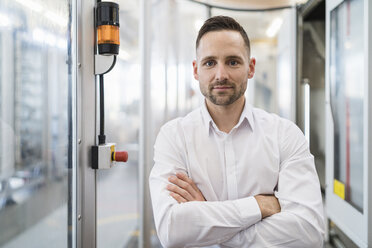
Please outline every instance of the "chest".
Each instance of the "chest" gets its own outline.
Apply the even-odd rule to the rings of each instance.
[[[189,137],[186,142],[188,154],[187,168],[189,175],[194,181],[203,193],[207,200],[231,200],[258,194],[272,194],[277,184],[279,173],[279,169],[280,161],[278,145],[274,137],[266,137],[263,135],[257,135],[247,130],[230,135],[222,139],[212,135],[205,137],[200,133]]]

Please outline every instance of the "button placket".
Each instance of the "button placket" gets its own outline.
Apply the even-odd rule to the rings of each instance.
[[[233,149],[232,136],[228,135],[224,142],[225,147],[226,171],[227,181],[228,193],[228,197],[230,200],[237,199],[238,197],[237,187],[236,172],[235,154]]]

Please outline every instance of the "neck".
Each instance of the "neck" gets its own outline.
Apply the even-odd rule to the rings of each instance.
[[[211,102],[207,99],[206,100],[206,105],[209,112],[213,120],[219,129],[220,130],[226,133],[229,133],[233,127],[237,124],[239,120],[244,107],[245,101],[244,95],[241,97],[233,103],[229,105],[226,106],[216,105]]]

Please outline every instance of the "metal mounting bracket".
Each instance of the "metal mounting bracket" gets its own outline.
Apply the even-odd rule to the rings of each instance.
[[[110,71],[114,66],[116,62],[116,55],[105,55],[95,54],[95,75],[102,75]]]

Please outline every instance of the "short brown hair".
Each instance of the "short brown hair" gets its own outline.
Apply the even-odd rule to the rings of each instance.
[[[214,31],[226,30],[230,30],[239,32],[241,35],[243,39],[247,49],[248,53],[249,56],[250,54],[250,41],[243,27],[234,19],[230,17],[226,16],[214,16],[205,21],[203,25],[200,29],[196,40],[196,50],[198,47],[201,39],[206,33]]]

